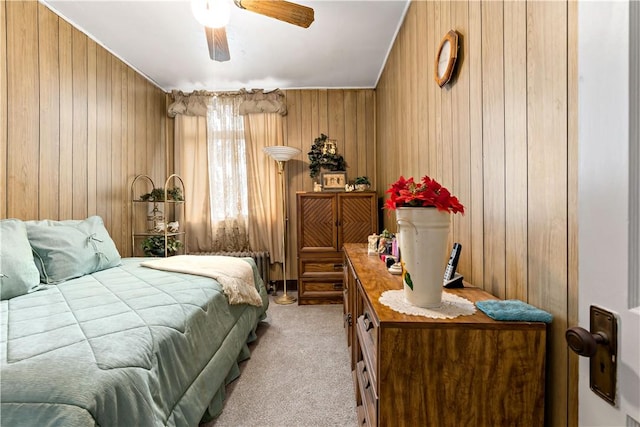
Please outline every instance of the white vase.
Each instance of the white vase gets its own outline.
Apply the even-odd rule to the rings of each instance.
[[[404,207],[396,209],[396,219],[398,227],[398,241],[403,269],[402,274],[405,300],[410,304],[418,307],[431,308],[440,306],[442,299],[443,278],[446,261],[448,236],[450,225],[450,214],[433,208],[419,207]]]

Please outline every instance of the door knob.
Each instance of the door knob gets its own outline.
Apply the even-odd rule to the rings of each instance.
[[[608,338],[604,332],[591,333],[582,327],[571,327],[565,333],[565,338],[570,349],[572,350],[580,356],[591,357],[595,355],[597,351],[597,346],[600,344],[608,344]]]
[[[615,407],[617,358],[617,323],[615,314],[602,308],[591,305],[590,310],[590,331],[577,326],[566,329],[565,338],[569,348],[579,355],[589,358],[589,381],[591,390]]]

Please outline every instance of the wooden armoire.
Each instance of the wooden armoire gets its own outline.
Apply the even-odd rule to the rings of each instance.
[[[343,299],[343,258],[342,247],[344,243],[366,243],[369,235],[377,233],[378,223],[378,213],[376,192],[297,192],[297,213],[298,299],[299,304],[312,304],[341,303]]]

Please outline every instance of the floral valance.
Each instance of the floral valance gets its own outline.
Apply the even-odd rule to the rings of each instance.
[[[239,107],[239,111],[240,115],[271,113],[275,113],[285,116],[287,112],[284,93],[278,89],[269,92],[265,92],[261,89],[254,89],[250,91],[243,89],[236,92],[220,92],[196,91],[186,94],[180,91],[173,90],[171,94],[174,101],[168,108],[168,113],[169,117],[174,117],[179,114],[190,116],[206,116],[209,103],[212,97],[230,96],[234,96],[242,98],[242,102]]]

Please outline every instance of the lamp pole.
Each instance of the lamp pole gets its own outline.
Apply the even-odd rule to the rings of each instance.
[[[286,268],[287,250],[287,227],[288,223],[287,200],[285,170],[285,163],[296,155],[302,151],[294,147],[282,146],[269,146],[262,149],[266,153],[276,161],[278,166],[278,171],[281,187],[281,196],[282,224],[283,228],[282,233],[282,250],[283,290],[283,295],[274,299],[277,304],[292,304],[297,298],[287,295],[287,272]]]

